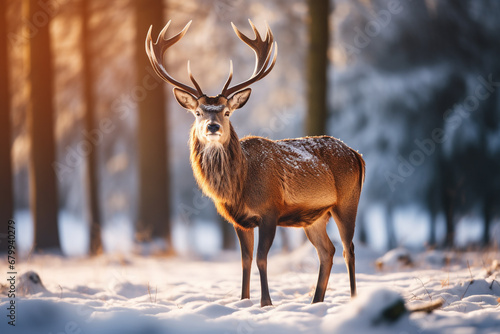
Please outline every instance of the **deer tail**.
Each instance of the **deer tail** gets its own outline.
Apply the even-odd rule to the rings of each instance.
[[[359,164],[360,171],[359,182],[360,182],[359,186],[360,192],[362,188],[365,180],[365,162],[363,158],[362,159],[362,155],[355,151],[355,154]]]

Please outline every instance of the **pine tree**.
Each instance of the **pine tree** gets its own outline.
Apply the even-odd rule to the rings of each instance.
[[[27,49],[30,97],[27,106],[27,120],[31,143],[30,180],[30,198],[34,227],[34,244],[36,250],[51,249],[60,250],[60,246],[58,226],[58,189],[55,171],[52,166],[55,160],[54,109],[53,97],[54,93],[53,67],[52,60],[50,32],[50,17],[46,15],[46,23],[36,25],[37,32],[32,34],[27,44]],[[24,11],[25,19],[31,22],[41,13],[45,13],[39,0],[24,0]]]
[[[102,217],[100,205],[100,200],[98,184],[98,156],[97,147],[93,147],[87,156],[86,165],[86,175],[87,197],[90,234],[89,255],[97,255],[101,253],[103,249],[101,231],[102,226],[101,221]],[[86,133],[91,134],[95,128],[95,108],[94,77],[92,67],[91,36],[90,21],[91,17],[90,0],[81,0],[82,18],[82,41],[83,63],[83,74],[84,88],[85,108],[84,125]]]
[[[13,218],[14,208],[13,191],[11,150],[11,131],[10,108],[9,77],[9,71],[7,41],[7,19],[6,14],[7,4],[7,0],[0,0],[0,36],[3,36],[0,40],[0,163],[0,220],[5,223],[9,219]],[[6,250],[6,237],[0,236],[0,252]]]
[[[328,64],[328,59],[327,55],[329,42],[329,26],[328,22],[330,9],[329,0],[308,0],[309,15],[308,18],[308,36],[309,42],[307,58],[307,79],[306,84],[307,88],[307,107],[306,126],[305,131],[306,135],[322,135],[326,133],[327,105],[327,98],[328,84],[327,80]]]
[[[136,65],[137,85],[144,87],[147,91],[145,98],[138,101],[138,119],[139,127],[138,131],[139,145],[139,207],[137,233],[139,239],[148,240],[155,238],[163,238],[172,252],[170,224],[169,181],[169,170],[167,150],[166,113],[167,100],[164,91],[164,86],[152,72],[148,70],[151,66],[144,49],[144,43],[149,26],[153,25],[153,35],[156,37],[165,24],[163,17],[163,0],[158,0],[135,1],[136,19]]]

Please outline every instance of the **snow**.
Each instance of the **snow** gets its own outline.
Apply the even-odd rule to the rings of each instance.
[[[400,319],[393,320],[385,319],[380,311],[398,304],[404,304],[404,300],[398,292],[385,288],[376,288],[363,291],[362,295],[351,302],[349,308],[345,308],[334,317],[329,317],[324,321],[323,328],[325,331],[329,331],[337,333],[345,333],[349,332],[358,333],[368,332],[373,333],[386,333],[389,331],[393,331],[397,328],[402,332],[415,325],[410,322],[407,313],[402,314]]]
[[[413,262],[412,257],[409,250],[402,247],[398,247],[389,251],[383,256],[376,260],[376,264],[377,268],[381,269],[392,268],[399,266],[411,266]]]
[[[356,247],[356,262],[358,289],[358,297],[351,301],[345,265],[340,251],[337,252],[324,303],[310,304],[317,278],[318,262],[314,248],[308,242],[290,253],[273,252],[269,259],[269,284],[274,306],[261,308],[259,275],[255,263],[252,269],[250,300],[240,300],[241,268],[238,252],[227,252],[209,261],[200,261],[187,256],[167,257],[109,254],[94,258],[68,257],[57,255],[33,255],[18,260],[18,291],[23,283],[25,296],[16,295],[16,328],[8,325],[6,316],[10,300],[5,295],[5,286],[0,301],[0,309],[4,313],[0,322],[0,333],[306,333],[500,333],[500,312],[499,252],[461,253],[434,251],[414,253],[401,248],[385,255],[361,246]],[[376,268],[376,259],[394,259],[394,254],[411,253],[412,267],[399,266]],[[430,314],[411,312],[407,310],[441,299],[445,302],[441,308]],[[391,321],[386,319],[385,311],[394,305],[401,306],[405,304],[400,316]],[[2,259],[2,268],[6,268],[6,261]]]
[[[306,162],[313,160],[317,160],[317,157],[312,155],[311,153],[307,151],[306,147],[304,142],[293,140],[286,140],[284,141],[276,141],[276,144],[280,146],[284,150],[295,155],[299,161]],[[312,146],[316,142],[311,141],[307,141],[307,145]]]

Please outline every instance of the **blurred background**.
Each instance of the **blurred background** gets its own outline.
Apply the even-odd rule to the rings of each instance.
[[[54,251],[73,256],[96,255],[101,253],[180,254],[209,257],[238,248],[233,228],[218,216],[210,199],[201,195],[192,175],[187,144],[192,117],[173,101],[170,85],[162,82],[153,72],[143,49],[148,26],[153,25],[154,39],[167,21],[172,20],[168,36],[178,33],[190,19],[194,21],[185,37],[167,52],[165,59],[169,73],[178,80],[188,83],[186,64],[189,59],[195,76],[207,94],[218,95],[229,72],[229,59],[234,60],[234,83],[248,79],[254,68],[254,53],[236,37],[229,22],[233,22],[246,34],[253,36],[247,21],[249,17],[264,34],[267,21],[279,46],[279,57],[272,73],[254,86],[249,103],[231,117],[240,138],[250,134],[276,139],[324,134],[335,136],[363,154],[367,167],[366,181],[359,206],[356,241],[382,251],[402,245],[415,248],[435,247],[458,248],[496,246],[500,238],[500,38],[500,2],[493,0],[472,1],[418,0],[207,0],[201,1],[181,0],[0,0],[0,218],[6,223],[11,216],[16,222],[17,245],[25,253]],[[290,250],[305,241],[304,233],[299,229],[280,229],[272,248]],[[335,224],[328,224],[333,243],[339,240]],[[6,230],[0,232],[0,241],[7,240]]]

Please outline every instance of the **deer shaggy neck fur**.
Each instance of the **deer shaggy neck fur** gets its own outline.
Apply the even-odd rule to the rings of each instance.
[[[232,126],[230,128],[230,140],[226,143],[210,143],[204,144],[197,138],[195,126],[193,127],[190,139],[190,158],[195,179],[202,190],[204,194],[219,202],[228,203],[234,203],[240,200],[242,195],[243,187],[247,172],[247,168],[246,159],[242,151],[238,137]]]

